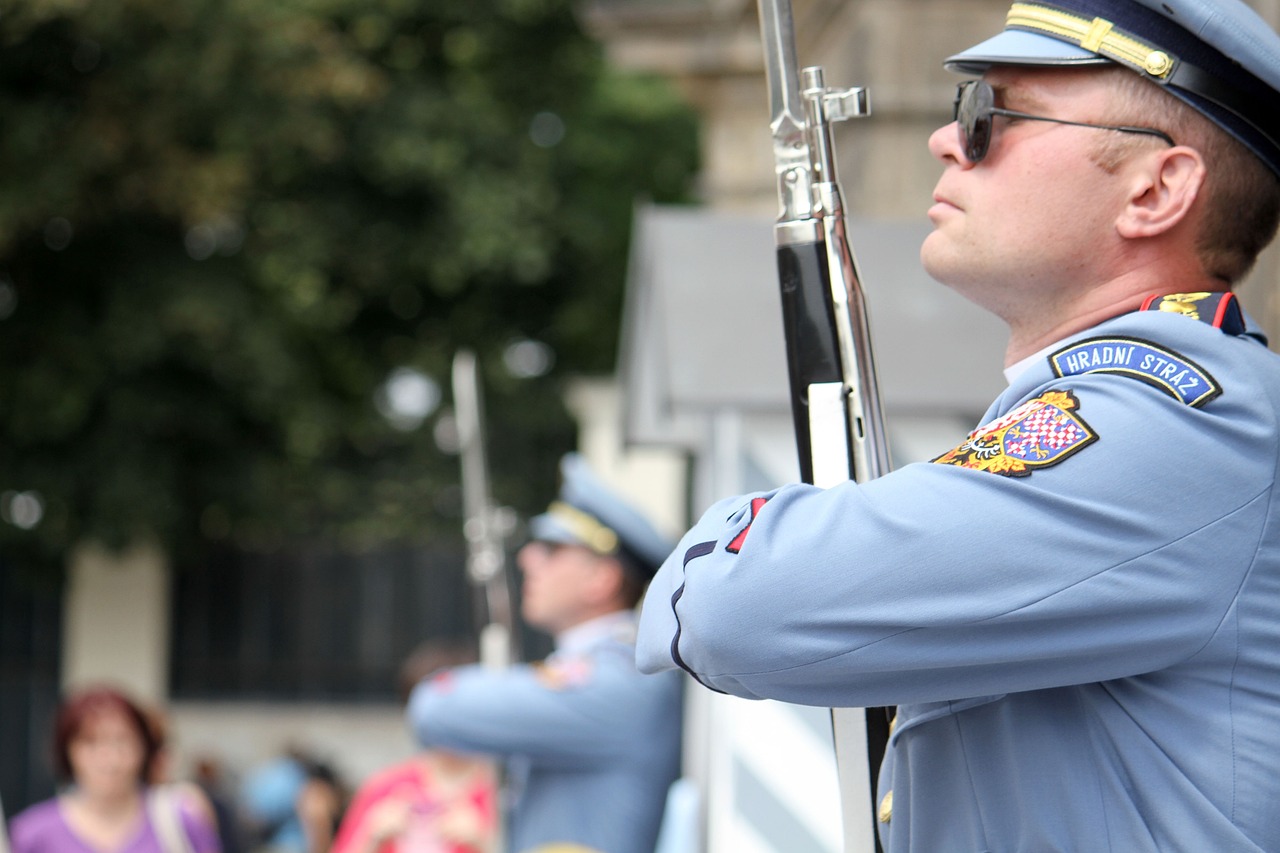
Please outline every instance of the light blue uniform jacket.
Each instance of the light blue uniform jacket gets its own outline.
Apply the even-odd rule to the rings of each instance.
[[[493,755],[507,760],[513,796],[507,851],[518,853],[550,842],[572,842],[606,853],[653,853],[668,787],[679,775],[683,675],[671,671],[657,677],[639,674],[634,661],[634,621],[628,613],[624,619],[607,619],[595,630],[579,631],[571,649],[562,646],[545,664],[515,666],[501,671],[466,666],[420,684],[411,696],[407,712],[409,724],[422,745]]]
[[[1076,350],[1059,378],[1046,357],[1016,379],[983,418],[987,424],[1052,391],[1070,391],[1074,432],[1043,433],[1029,458],[1057,460],[1013,477],[946,464],[913,464],[865,485],[846,484],[825,491],[801,484],[778,489],[753,513],[749,496],[719,502],[684,538],[651,585],[641,619],[637,659],[645,672],[682,665],[708,686],[737,695],[830,706],[900,706],[878,792],[892,791],[892,819],[879,827],[889,853],[972,853],[1280,851],[1280,519],[1276,493],[1280,360],[1257,340],[1171,313],[1140,312],[1113,319],[1067,342],[1105,338]],[[1127,351],[1134,372],[1073,372],[1116,367]],[[992,444],[979,441],[960,455],[979,460]],[[1159,345],[1129,352],[1127,338]]]

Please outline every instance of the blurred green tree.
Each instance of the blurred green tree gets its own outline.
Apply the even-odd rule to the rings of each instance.
[[[557,391],[566,375],[608,371],[614,355],[632,205],[638,196],[671,203],[687,198],[696,168],[696,127],[691,112],[659,81],[612,72],[574,20],[570,0],[274,0],[10,0],[0,10],[0,482],[0,554],[43,572],[61,565],[68,547],[89,537],[118,547],[140,537],[156,538],[180,558],[210,541],[254,547],[320,537],[347,544],[457,533],[457,461],[435,446],[430,419],[414,430],[381,415],[375,403],[397,370],[416,370],[402,386],[410,402],[429,407],[432,378],[448,397],[449,360],[460,345],[478,351],[486,378],[496,496],[521,510],[534,509],[554,482],[556,458],[574,439]],[[521,375],[501,368],[510,353],[532,353]]]

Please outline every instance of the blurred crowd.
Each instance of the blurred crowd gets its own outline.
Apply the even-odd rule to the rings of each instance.
[[[194,756],[182,773],[174,765],[168,721],[163,713],[142,704],[117,687],[102,685],[76,691],[63,698],[54,721],[51,756],[58,789],[55,795],[7,817],[7,837],[0,831],[0,849],[16,853],[99,853],[102,849],[129,853],[465,853],[496,853],[496,778],[489,763],[443,753],[421,753],[376,773],[355,792],[329,763],[304,748],[291,748],[239,773],[229,772],[215,755]]]
[[[417,747],[360,780],[354,791],[321,756],[290,747],[232,775],[215,758],[195,756],[190,771],[175,766],[167,718],[111,686],[88,687],[65,696],[56,714],[51,750],[58,792],[11,817],[7,829],[12,853],[500,853],[652,853],[660,842],[665,800],[679,773],[683,682],[679,673],[645,677],[635,667],[636,608],[648,582],[672,546],[641,513],[600,481],[579,455],[564,457],[558,499],[530,521],[530,538],[515,555],[523,580],[520,611],[523,621],[554,639],[554,652],[539,663],[478,663],[475,641],[429,640],[408,657],[400,671],[400,697]]]

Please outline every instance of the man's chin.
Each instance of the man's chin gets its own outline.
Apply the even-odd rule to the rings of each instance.
[[[522,609],[522,618],[525,624],[537,630],[548,633],[555,633],[555,627],[558,621],[550,614],[536,610],[530,610]]]
[[[920,259],[923,267],[930,277],[939,282],[950,286],[950,280],[954,273],[954,259],[946,244],[947,238],[939,231],[935,229],[923,241],[920,251]]]

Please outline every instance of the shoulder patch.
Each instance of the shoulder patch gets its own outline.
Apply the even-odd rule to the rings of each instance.
[[[1097,337],[1080,341],[1051,354],[1048,358],[1052,369],[1058,377],[1096,373],[1114,373],[1135,378],[1163,391],[1186,405],[1199,408],[1222,393],[1222,388],[1210,374],[1190,359],[1152,342],[1137,338],[1121,337]]]
[[[1028,476],[1036,469],[1055,465],[1097,440],[1098,436],[1075,411],[1080,405],[1070,390],[1053,390],[1026,402],[1005,415],[976,429],[963,444],[931,461],[937,464],[945,464],[1014,477]]]
[[[560,660],[550,659],[533,665],[534,675],[541,684],[551,690],[563,690],[584,685],[592,681],[593,665],[589,659],[575,657]]]

